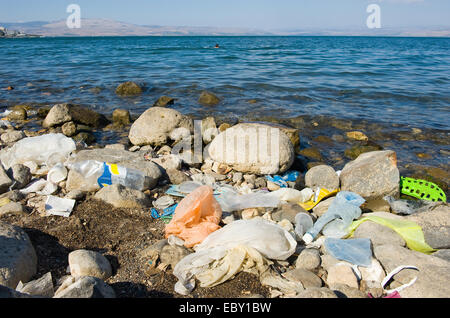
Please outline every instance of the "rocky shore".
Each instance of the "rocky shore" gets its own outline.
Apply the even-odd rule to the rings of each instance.
[[[415,158],[421,163],[403,163],[401,153],[386,147],[390,142],[383,131],[373,134],[347,121],[329,122],[322,118],[297,118],[275,122],[264,118],[251,122],[237,122],[218,117],[195,118],[177,112],[175,100],[164,95],[136,119],[126,109],[117,109],[108,117],[81,105],[57,104],[48,108],[18,105],[9,108],[1,122],[0,181],[0,251],[4,256],[0,261],[0,297],[108,298],[119,297],[211,297],[237,298],[246,297],[348,298],[387,297],[399,286],[398,295],[405,298],[448,297],[450,276],[450,210],[447,203],[418,200],[400,193],[399,188],[400,176],[414,177],[434,182],[448,195],[448,165],[432,166],[426,164],[428,154],[422,153]],[[262,252],[261,262],[246,260],[238,271],[219,284],[203,288],[199,283],[188,293],[180,293],[176,287],[180,266],[176,267],[185,257],[195,257],[197,250],[180,237],[166,235],[167,220],[160,216],[166,208],[181,202],[188,195],[178,195],[172,190],[191,181],[212,188],[221,207],[221,217],[216,226],[222,230],[240,220],[247,222],[263,220],[289,236],[296,244],[290,255],[284,259],[270,258]],[[262,203],[240,209],[238,203],[220,199],[224,189],[230,189],[243,196],[251,194],[276,194],[286,188],[297,194],[309,188],[317,196],[319,189],[347,191],[358,194],[364,199],[358,219],[374,216],[400,222],[414,222],[420,229],[426,243],[434,252],[418,251],[402,233],[376,222],[363,222],[355,229],[351,239],[370,239],[370,265],[362,266],[334,257],[323,233],[309,243],[295,234],[298,214],[308,214],[314,223],[326,213],[336,198],[336,192],[307,210],[298,199],[279,197],[276,205],[266,206]],[[146,186],[140,190],[117,184],[101,187],[70,165],[92,160],[139,171],[145,176]],[[271,161],[273,154],[269,151],[256,161],[247,156],[238,161],[240,148],[229,147],[233,140],[241,140],[246,153],[251,154],[254,146],[248,136],[253,129],[265,129],[278,135],[277,165]],[[48,196],[75,202],[68,216],[50,214]],[[50,144],[23,147],[31,138],[39,136],[57,137],[59,152]],[[396,136],[406,142],[420,142],[424,135],[418,128]],[[117,87],[117,95],[133,96],[140,91],[132,82]],[[206,107],[217,105],[221,99],[209,92],[204,92],[198,101]],[[387,199],[415,202],[414,213],[407,214]],[[63,161],[63,178],[51,179],[49,171]],[[297,172],[294,179],[279,183],[274,178],[291,172]],[[448,147],[448,135],[434,134],[434,141]],[[258,140],[258,150],[269,146],[270,137]],[[397,273],[383,285],[383,280],[400,266],[409,266]],[[328,129],[339,129],[342,134],[327,134]],[[246,251],[246,259],[253,255],[251,249]],[[113,135],[120,137],[111,142],[107,139]],[[54,153],[64,153],[63,160]],[[195,151],[196,145],[202,149],[200,153]],[[53,150],[52,156],[41,158]],[[257,242],[251,242],[248,246],[255,247]]]

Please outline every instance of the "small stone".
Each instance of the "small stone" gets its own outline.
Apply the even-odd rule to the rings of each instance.
[[[69,253],[69,265],[71,274],[73,277],[88,276],[96,277],[105,280],[112,276],[112,269],[111,265],[107,259],[103,255],[99,253],[94,251],[82,250],[77,250]]]
[[[65,136],[70,137],[74,136],[77,132],[77,128],[75,122],[74,124],[73,120],[62,125],[62,132]]]
[[[375,212],[390,212],[390,206],[388,202],[383,199],[374,199],[376,200],[371,200],[367,202],[363,205],[363,208]]]
[[[267,186],[267,182],[266,178],[262,177],[260,177],[255,179],[255,183],[254,184],[256,188],[265,188]]]
[[[253,185],[255,184],[256,176],[254,175],[245,175],[243,176],[245,181],[250,184],[254,184]]]
[[[86,192],[82,190],[73,190],[71,191],[65,195],[66,200],[67,199],[76,200],[78,201],[81,200],[86,196]]]
[[[321,263],[321,259],[319,250],[310,248],[307,248],[302,251],[298,257],[296,261],[295,267],[308,270],[313,271],[319,267]]]
[[[259,212],[258,209],[254,208],[248,208],[250,209],[246,209],[241,212],[241,216],[243,220],[249,220],[255,217],[259,216]]]
[[[127,149],[126,148],[125,145],[121,144],[109,144],[111,145],[106,145],[105,148],[106,149],[123,150]]]
[[[235,183],[237,183],[241,182],[243,178],[243,174],[240,172],[234,172],[232,181]]]
[[[8,175],[3,167],[3,166],[0,162],[0,194],[2,194],[8,191],[10,186],[14,183],[13,182]]]
[[[2,134],[0,138],[3,143],[7,144],[11,144],[20,140],[26,137],[25,133],[23,131],[17,130],[12,130],[14,131],[9,131]]]
[[[334,201],[335,197],[332,197],[322,201],[313,208],[313,211],[316,216],[319,217],[326,213],[328,210],[328,209],[332,203]]]
[[[327,280],[327,285],[332,286],[336,284],[344,284],[357,289],[359,288],[358,280],[351,266],[341,263],[339,263],[328,269]]]
[[[22,121],[27,119],[27,111],[23,108],[16,108],[16,109],[11,112],[11,113],[7,115],[7,119],[11,121]]]
[[[292,223],[294,224],[295,222],[295,216],[299,213],[307,213],[307,211],[299,205],[294,203],[285,203],[287,204],[282,204],[279,210],[275,212],[272,213],[272,219],[277,222],[282,221],[280,220],[286,219]]]
[[[178,262],[186,256],[190,254],[189,250],[186,247],[182,246],[172,246],[168,244],[163,247],[160,254],[160,259],[161,263],[167,264],[174,268]]]
[[[359,131],[351,131],[353,132],[348,132],[347,131],[346,136],[350,139],[361,141],[367,141],[368,139],[368,137],[363,133]]]
[[[231,127],[231,125],[227,123],[224,123],[220,125],[218,129],[219,129],[219,132],[222,132],[226,130]]]
[[[336,172],[331,166],[323,165],[319,165],[312,168],[306,173],[305,178],[305,182],[306,186],[313,189],[317,187],[324,188],[330,191],[332,191],[339,188],[339,177]]]
[[[0,216],[10,214],[20,214],[25,215],[27,214],[25,209],[22,204],[15,202],[12,202],[0,207]]]
[[[182,183],[187,181],[191,181],[192,179],[183,172],[177,169],[167,169],[166,172],[169,178],[170,183],[176,185],[178,185]]]
[[[280,189],[280,186],[277,184],[271,181],[267,181],[267,187],[269,191],[275,191]]]
[[[322,280],[316,275],[310,271],[305,269],[300,268],[296,268],[285,273],[284,272],[282,276],[291,281],[303,283],[302,284],[306,290],[306,288],[317,287],[322,287]]]
[[[15,164],[15,165],[11,167],[8,171],[11,177],[14,181],[12,182],[15,182],[14,187],[16,189],[21,189],[25,187],[31,182],[32,176],[32,175],[29,168],[21,164]]]

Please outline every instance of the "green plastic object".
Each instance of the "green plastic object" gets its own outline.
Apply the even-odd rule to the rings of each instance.
[[[436,184],[428,181],[419,179],[415,179],[408,177],[401,177],[400,184],[400,190],[402,194],[408,195],[419,199],[431,201],[435,202],[439,201],[446,202],[446,196],[443,190],[439,188]]]

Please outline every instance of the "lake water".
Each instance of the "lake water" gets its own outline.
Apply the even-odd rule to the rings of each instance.
[[[220,114],[238,118],[250,114],[257,116],[293,117],[305,114],[413,125],[419,127],[443,130],[450,130],[450,38],[316,37],[100,37],[96,38],[66,38],[6,39],[0,40],[0,88],[14,86],[14,91],[0,90],[0,106],[18,103],[34,103],[51,104],[61,102],[70,102],[88,105],[105,114],[110,114],[114,108],[126,108],[136,115],[142,113],[164,94],[178,99],[175,108],[186,114],[201,116]],[[135,81],[145,86],[144,94],[135,98],[120,98],[113,93],[118,84],[129,80]],[[206,89],[216,93],[223,100],[217,107],[202,107],[197,101],[201,91]],[[220,49],[213,49],[216,43],[220,44]]]

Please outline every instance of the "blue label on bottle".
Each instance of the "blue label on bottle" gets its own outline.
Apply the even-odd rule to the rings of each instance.
[[[112,183],[112,175],[108,165],[105,163],[103,163],[104,169],[103,168],[103,173],[98,179],[98,183],[101,188],[102,188],[105,186],[111,185]]]

